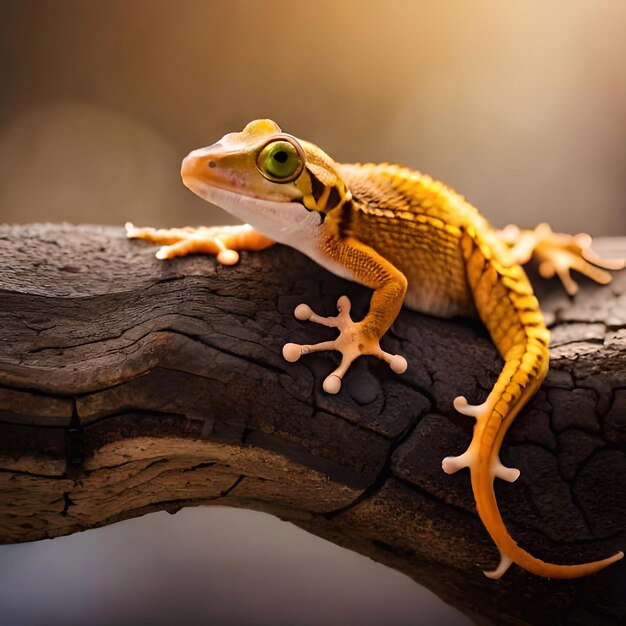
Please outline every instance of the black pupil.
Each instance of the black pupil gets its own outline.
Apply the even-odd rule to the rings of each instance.
[[[276,152],[273,157],[275,161],[276,161],[280,163],[284,163],[288,160],[288,155],[286,151],[282,150],[277,152]]]

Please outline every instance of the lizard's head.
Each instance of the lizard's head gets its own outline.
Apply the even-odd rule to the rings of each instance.
[[[183,160],[181,174],[184,184],[196,194],[257,227],[260,218],[291,222],[295,219],[302,219],[319,224],[327,212],[341,204],[350,196],[339,175],[334,161],[316,146],[286,134],[272,120],[257,120],[248,124],[242,132],[228,134],[215,144],[193,151]]]

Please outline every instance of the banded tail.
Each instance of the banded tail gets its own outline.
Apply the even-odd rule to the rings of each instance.
[[[469,229],[463,239],[463,250],[467,266],[468,280],[478,312],[505,361],[505,365],[486,401],[478,406],[469,405],[464,397],[455,398],[454,405],[459,412],[476,418],[472,440],[466,452],[457,457],[448,457],[443,460],[442,467],[446,473],[453,473],[465,467],[470,469],[472,486],[478,513],[486,529],[500,551],[501,561],[496,570],[483,572],[490,578],[500,578],[514,562],[535,575],[554,578],[573,578],[595,573],[623,557],[623,551],[603,560],[576,565],[558,565],[543,562],[519,547],[507,531],[499,511],[493,487],[494,477],[513,482],[519,477],[519,470],[505,467],[499,459],[499,452],[504,436],[517,414],[540,386],[547,373],[549,358],[549,332],[544,324],[537,301],[525,273],[519,265],[504,266],[494,255],[498,250],[497,246],[483,245]]]

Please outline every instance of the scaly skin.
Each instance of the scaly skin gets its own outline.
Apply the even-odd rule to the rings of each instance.
[[[304,303],[295,309],[296,317],[340,329],[339,338],[316,345],[285,344],[283,355],[291,362],[314,350],[339,350],[342,354],[341,365],[324,380],[324,390],[336,394],[353,359],[366,353],[385,360],[395,372],[402,373],[408,365],[403,357],[382,352],[378,341],[394,321],[402,305],[415,310],[444,317],[456,315],[479,316],[504,360],[504,367],[485,403],[473,407],[461,396],[453,403],[459,412],[477,418],[472,439],[464,455],[443,459],[443,468],[448,474],[468,466],[479,517],[502,554],[499,567],[485,575],[498,579],[513,562],[539,576],[570,578],[591,574],[624,557],[622,552],[599,561],[577,565],[546,564],[520,548],[507,532],[498,509],[493,487],[494,477],[514,482],[520,471],[502,466],[498,454],[505,434],[516,415],[541,384],[547,372],[549,334],[527,277],[520,264],[536,256],[544,276],[558,274],[570,294],[577,288],[569,274],[570,267],[606,284],[611,276],[599,268],[620,269],[624,262],[602,260],[591,252],[589,237],[554,234],[545,224],[530,232],[509,227],[501,232],[495,231],[473,206],[445,185],[417,172],[394,165],[338,164],[314,145],[283,134],[278,126],[267,119],[250,123],[243,132],[227,135],[215,145],[192,152],[182,163],[183,182],[196,193],[252,225],[206,229],[139,230],[127,224],[129,237],[142,237],[165,245],[157,254],[161,259],[197,252],[213,252],[224,265],[238,262],[237,250],[265,248],[275,240],[293,246],[337,274],[356,281],[374,290],[367,316],[357,323],[349,317],[350,301],[344,296],[338,301],[339,315],[333,318],[319,317]]]

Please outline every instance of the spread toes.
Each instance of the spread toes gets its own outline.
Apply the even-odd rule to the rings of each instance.
[[[343,296],[337,301],[338,315],[333,317],[324,317],[317,314],[307,304],[299,304],[293,312],[298,320],[309,321],[326,326],[337,328],[341,334],[334,340],[322,342],[317,344],[302,344],[288,343],[283,348],[283,355],[286,360],[292,362],[297,361],[302,355],[317,351],[336,350],[342,354],[342,359],[338,367],[324,379],[323,388],[327,393],[335,394],[340,391],[343,378],[353,361],[361,355],[373,355],[388,363],[393,372],[402,373],[408,368],[407,360],[400,355],[394,355],[383,351],[380,347],[378,338],[371,334],[361,322],[354,322],[350,316],[351,303],[347,296]]]

